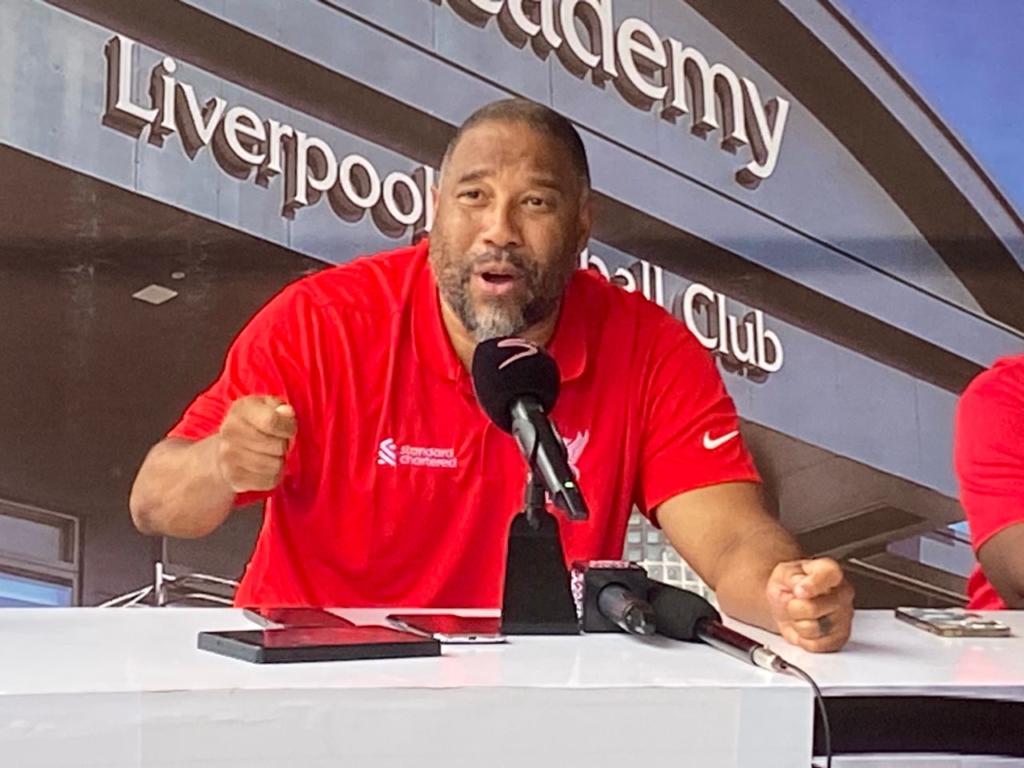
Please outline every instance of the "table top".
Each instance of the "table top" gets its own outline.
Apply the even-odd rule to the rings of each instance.
[[[1024,611],[978,612],[1010,625],[1012,635],[1005,638],[948,638],[934,635],[896,619],[891,610],[857,611],[851,639],[841,652],[830,654],[812,654],[791,646],[776,635],[733,622],[733,626],[775,650],[788,661],[801,667],[814,678],[827,696],[934,695],[1024,701]]]
[[[542,637],[514,636],[506,645],[444,646],[442,657],[273,665],[254,665],[196,649],[197,633],[206,630],[254,629],[240,610],[212,608],[122,609],[72,608],[68,609],[3,609],[0,617],[0,696],[63,693],[265,689],[520,688],[752,688],[804,686],[799,679],[759,670],[708,647],[658,638],[644,639],[618,634]],[[731,625],[765,643],[813,676],[827,695],[936,695],[1024,700],[1024,612],[1000,612],[997,617],[1013,627],[1013,638],[941,638],[893,619],[891,611],[862,611],[857,614],[850,643],[838,654],[819,655],[802,652],[775,635],[730,621]],[[358,623],[381,623],[388,611],[337,611]]]
[[[805,683],[753,668],[708,647],[657,638],[647,641],[615,633],[572,636],[512,637],[508,643],[489,645],[444,645],[441,657],[258,665],[196,649],[199,631],[256,629],[240,610],[213,608],[117,609],[79,608],[47,609],[0,609],[0,697],[21,694],[58,694],[184,690],[454,688],[571,688],[800,687]],[[357,623],[381,623],[389,611],[337,611]]]

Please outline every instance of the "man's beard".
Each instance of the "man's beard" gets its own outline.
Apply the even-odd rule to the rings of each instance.
[[[470,259],[453,260],[444,244],[431,242],[431,258],[442,299],[479,342],[498,337],[521,335],[526,329],[549,317],[557,311],[561,298],[576,267],[575,260],[568,254],[554,261],[545,272],[535,263],[529,262],[514,252],[499,250],[486,251]],[[470,296],[470,284],[475,271],[482,265],[503,263],[515,266],[525,291],[513,291],[508,295],[485,298],[476,306]]]

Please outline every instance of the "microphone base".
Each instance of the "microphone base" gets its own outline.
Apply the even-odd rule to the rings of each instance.
[[[507,635],[538,635],[579,634],[580,628],[567,570],[557,519],[542,507],[529,507],[514,518],[509,531],[507,566],[503,598],[501,631]]]

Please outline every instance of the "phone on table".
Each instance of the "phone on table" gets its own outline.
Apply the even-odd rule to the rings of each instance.
[[[265,628],[292,627],[354,627],[354,623],[338,615],[319,608],[297,607],[270,607],[262,606],[243,608],[243,615],[255,624]]]
[[[962,608],[927,608],[899,607],[894,610],[896,618],[929,632],[945,637],[1006,637],[1011,634],[1009,626],[995,619],[984,617],[976,613],[969,612]]]
[[[435,639],[382,626],[347,626],[337,625],[275,628],[234,631],[203,631],[198,634],[198,649],[254,663],[279,663],[402,658],[440,655],[441,644]]]
[[[387,617],[388,622],[399,629],[425,637],[432,638],[447,644],[485,644],[505,642],[507,638],[501,631],[501,617],[466,617],[453,614],[394,614]]]

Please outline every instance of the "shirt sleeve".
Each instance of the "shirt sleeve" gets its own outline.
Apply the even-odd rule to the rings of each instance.
[[[643,433],[636,505],[656,523],[652,513],[663,502],[686,491],[730,481],[761,481],[741,435],[737,413],[712,356],[683,325],[667,315],[658,328],[643,384]]]
[[[1014,369],[1008,366],[990,369],[974,380],[965,391],[958,404],[954,440],[954,462],[960,488],[960,499],[967,515],[973,546],[976,551],[990,538],[1011,525],[1024,521],[1024,402],[1019,383],[1013,380]]]
[[[304,351],[310,328],[302,325],[303,303],[294,286],[285,289],[253,316],[232,342],[227,353],[222,371],[216,380],[192,401],[176,425],[168,432],[167,437],[197,441],[217,432],[229,408],[235,400],[252,395],[272,396],[281,398],[293,406],[299,426],[299,433],[286,459],[284,483],[293,482],[299,473],[304,442],[302,424],[309,424],[309,403],[303,365]],[[248,492],[236,495],[235,505],[240,506],[267,498],[271,492]]]

